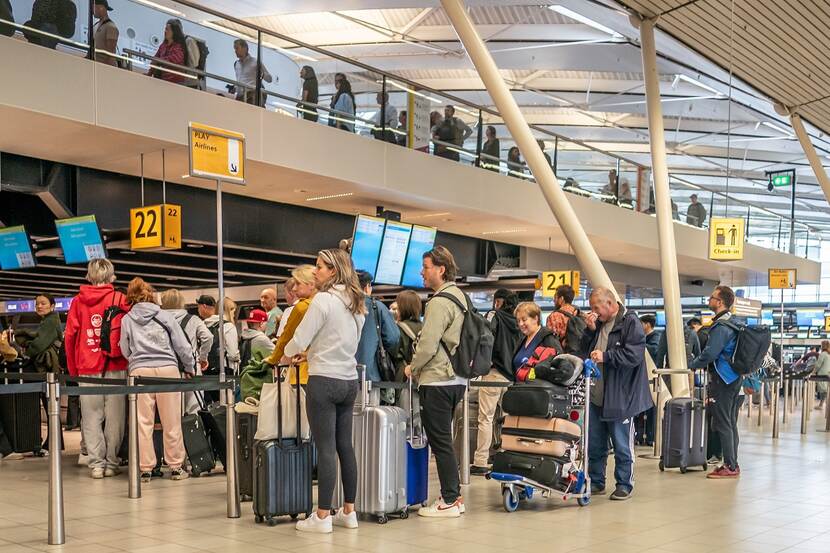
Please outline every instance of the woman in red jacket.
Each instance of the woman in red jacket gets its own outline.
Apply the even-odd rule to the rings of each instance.
[[[164,34],[164,40],[154,56],[177,66],[187,66],[187,52],[186,39],[179,21],[171,18],[166,24]],[[183,84],[186,78],[182,67],[175,67],[154,61],[147,75],[178,84]]]
[[[121,320],[130,307],[123,293],[115,290],[112,283],[115,279],[114,268],[111,262],[105,259],[95,259],[89,263],[86,277],[90,284],[81,286],[79,294],[72,300],[64,333],[67,367],[71,376],[99,377],[122,380],[126,379],[127,360],[122,356],[119,345]],[[82,431],[88,454],[92,478],[98,479],[117,475],[119,463],[117,454],[124,434],[125,416],[125,397],[116,395],[83,395],[80,401],[82,417]],[[102,334],[109,332],[107,343],[102,344]],[[97,386],[83,383],[79,386]]]

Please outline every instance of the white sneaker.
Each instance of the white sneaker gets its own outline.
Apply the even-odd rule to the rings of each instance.
[[[436,500],[432,505],[419,509],[418,512],[419,516],[425,517],[446,518],[457,518],[461,516],[463,503],[459,497],[453,504],[447,504],[441,499]]]
[[[311,516],[303,520],[298,521],[295,527],[297,531],[311,533],[322,533],[320,534],[332,533],[332,515],[321,520],[315,511]]]
[[[24,455],[21,453],[15,452],[4,455],[0,455],[0,460],[5,460],[9,461],[14,460],[20,460],[24,459]]]
[[[191,476],[187,471],[182,468],[177,468],[179,469],[171,470],[171,480],[178,481],[182,480],[187,479]]]
[[[105,475],[105,472],[103,468],[97,467],[99,468],[93,468],[91,471],[91,478],[96,479],[103,479]]]
[[[348,514],[345,514],[343,508],[339,508],[333,518],[332,524],[335,526],[351,529],[358,529],[358,520],[356,510]]]
[[[108,467],[104,469],[104,477],[114,477],[120,474],[121,473],[120,469],[119,469],[115,467]]]

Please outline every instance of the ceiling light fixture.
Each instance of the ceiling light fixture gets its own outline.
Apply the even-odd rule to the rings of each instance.
[[[352,196],[354,194],[350,192],[346,193],[334,194],[328,195],[318,196],[306,198],[306,202],[318,201],[332,199]]]
[[[787,136],[792,136],[792,133],[784,128],[769,122],[765,121],[764,120],[761,124],[767,127],[775,130]]]
[[[548,5],[548,9],[558,13],[609,35],[614,39],[624,39],[623,35],[591,19],[560,5]]]
[[[414,90],[408,87],[393,80],[387,80],[387,84],[391,85],[402,90],[409,92],[413,94],[424,98],[432,102],[437,103],[442,103],[442,100],[433,97],[420,92]],[[378,83],[382,83],[382,81],[378,81]]]
[[[136,0],[137,2],[146,6],[152,8],[165,12],[169,14],[178,16],[179,17],[186,18],[186,14],[182,12],[160,4],[153,2],[149,0]]]
[[[719,96],[723,96],[723,94],[717,90],[691,77],[689,77],[683,74],[675,74],[675,80],[681,80],[690,84],[692,84],[710,92]],[[673,82],[673,89],[675,86]]]
[[[528,230],[525,228],[515,228],[514,229],[510,229],[495,231],[491,231],[483,232],[480,234],[484,235],[507,234],[526,232]]]

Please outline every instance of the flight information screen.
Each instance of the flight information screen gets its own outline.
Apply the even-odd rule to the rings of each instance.
[[[375,283],[394,285],[399,285],[401,281],[409,243],[412,232],[412,225],[395,221],[387,221],[376,274],[374,279]]]
[[[74,264],[87,263],[93,259],[106,258],[106,252],[96,220],[94,215],[91,215],[55,221],[59,239],[64,256],[65,264]]]
[[[420,274],[422,266],[422,255],[433,248],[437,232],[436,228],[415,225],[412,230],[409,246],[406,256],[402,281],[402,285],[408,287],[415,287],[419,288],[423,287],[423,280]]]
[[[35,267],[35,259],[33,255],[29,238],[23,226],[14,226],[16,227],[0,228],[0,269],[5,270],[12,270]]]
[[[351,256],[355,269],[366,271],[374,275],[376,271],[384,234],[384,229],[386,221],[382,218],[359,215],[356,220],[352,243]]]

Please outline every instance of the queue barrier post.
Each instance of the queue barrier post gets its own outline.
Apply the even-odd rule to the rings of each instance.
[[[780,433],[779,410],[780,400],[779,396],[781,392],[781,388],[780,388],[782,380],[776,379],[772,388],[771,400],[772,420],[772,439],[778,439]]]
[[[767,389],[767,383],[763,380],[761,380],[761,384],[759,402],[758,407],[757,426],[761,428],[762,423],[764,407],[765,393]]]
[[[470,485],[470,456],[469,421],[469,383],[464,393],[462,408],[462,437],[461,458],[460,477],[462,485]]]
[[[236,412],[234,408],[234,388],[227,388],[221,392],[226,398],[226,465],[225,469],[226,473],[227,515],[228,518],[240,518],[240,513],[241,509],[240,504],[240,490],[238,476],[237,439],[236,441]]]
[[[49,439],[48,443],[50,455],[49,490],[48,539],[48,545],[65,545],[65,529],[61,453],[60,393],[55,373],[47,373],[47,395]]]
[[[138,434],[137,411],[137,393],[130,393],[128,396],[128,481],[128,497],[131,499],[137,499],[141,498],[140,470],[138,456]],[[129,386],[135,386],[135,376],[129,375],[127,381]]]
[[[807,432],[809,403],[807,395],[809,391],[810,386],[808,385],[809,381],[805,380],[801,388],[802,395],[801,400],[801,426],[800,433],[804,436]]]

